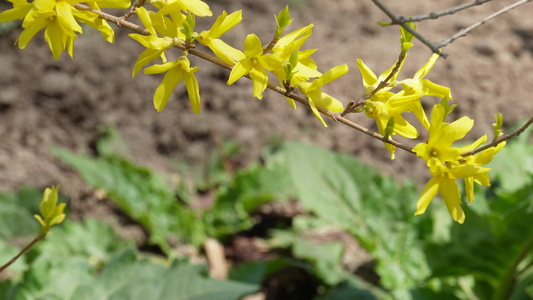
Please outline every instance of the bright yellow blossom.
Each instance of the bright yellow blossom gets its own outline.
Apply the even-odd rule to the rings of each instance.
[[[249,73],[253,83],[253,96],[262,99],[262,95],[268,84],[268,76],[265,70],[266,69],[270,71],[277,68],[281,65],[281,59],[271,54],[267,54],[263,55],[263,50],[260,39],[254,34],[249,34],[246,38],[244,44],[244,50],[245,58],[240,60],[233,68],[230,74],[227,84],[231,85],[240,78]]]
[[[396,78],[400,70],[390,78],[387,86],[377,92],[369,99],[365,101],[364,111],[367,116],[375,120],[380,134],[385,136],[385,129],[389,119],[394,118],[395,125],[392,135],[397,134],[406,138],[414,139],[418,137],[418,133],[415,127],[408,123],[402,115],[401,116],[402,111],[394,110],[390,109],[389,104],[389,100],[396,95],[389,91],[396,83]],[[369,94],[376,89],[380,82],[384,81],[391,73],[396,63],[388,70],[378,77],[374,73],[362,60],[358,59],[357,61],[358,67],[362,75],[363,83],[365,90],[365,95]],[[384,143],[391,154],[391,159],[395,159],[395,146],[387,143]],[[399,68],[402,69],[403,61]]]
[[[240,51],[230,46],[220,39],[219,37],[239,23],[242,19],[242,10],[238,11],[228,15],[226,11],[223,11],[222,15],[220,15],[210,29],[202,32],[198,35],[197,39],[201,44],[210,48],[215,54],[218,57],[225,62],[231,65],[235,65],[237,61],[239,61],[245,58],[244,54]]]
[[[320,90],[324,85],[344,75],[348,72],[348,68],[347,63],[333,68],[312,82],[301,82],[296,85],[300,91],[302,93],[307,96],[309,104],[314,114],[322,123],[326,127],[328,127],[316,107],[318,105],[333,112],[340,112],[344,110],[343,104],[338,100],[332,97],[326,93]]]
[[[189,60],[186,56],[182,56],[176,62],[168,62],[161,65],[154,65],[145,69],[144,74],[157,74],[166,72],[162,82],[157,89],[154,95],[154,99],[153,100],[155,108],[159,111],[163,110],[167,103],[172,92],[177,85],[179,83],[183,80],[186,86],[189,97],[194,113],[196,114],[200,113],[200,103],[199,86],[194,74],[198,69],[198,67],[191,68]]]
[[[420,102],[420,98],[424,96],[433,96],[441,98],[452,99],[452,96],[449,88],[436,84],[427,79],[423,79],[434,65],[439,57],[439,54],[433,54],[428,61],[422,68],[418,70],[412,78],[405,79],[399,82],[402,86],[403,90],[390,99],[389,104],[390,109],[401,112],[413,112],[423,126],[427,129],[429,128],[429,123],[424,111]]]
[[[464,222],[465,216],[461,206],[461,199],[456,179],[465,178],[468,199],[473,201],[473,180],[482,184],[489,184],[487,174],[490,168],[480,167],[489,162],[497,151],[502,148],[492,150],[488,152],[483,151],[478,157],[464,158],[460,155],[464,150],[473,149],[481,144],[487,138],[483,137],[471,145],[461,148],[451,147],[454,142],[464,137],[472,128],[474,122],[470,118],[464,117],[451,123],[443,122],[446,115],[446,109],[440,104],[434,106],[431,116],[431,121],[429,129],[429,137],[427,142],[416,145],[413,150],[418,156],[427,161],[427,165],[433,177],[425,186],[417,203],[416,215],[424,213],[432,199],[439,192],[444,200],[450,214],[454,220],[460,223]]]
[[[137,34],[129,34],[129,36],[143,45],[146,49],[136,61],[133,72],[132,77],[145,65],[151,61],[161,57],[164,63],[166,62],[166,58],[163,52],[169,49],[174,45],[175,41],[174,37],[166,37],[160,38],[157,33],[152,22],[149,12],[144,7],[140,7],[135,9],[141,21],[150,33],[150,35],[148,36]]]

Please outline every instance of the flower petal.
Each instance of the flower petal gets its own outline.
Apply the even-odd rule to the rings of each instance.
[[[193,110],[194,114],[199,114],[200,112],[200,101],[199,86],[197,80],[192,72],[196,71],[197,67],[193,69],[194,71],[185,73],[183,75],[183,79],[185,83],[189,97]]]
[[[440,181],[439,187],[439,191],[444,200],[449,212],[452,217],[454,221],[456,221],[462,225],[465,219],[465,215],[460,205],[461,203],[460,194],[458,186],[455,180],[447,178]]]
[[[435,54],[435,52],[430,58],[428,62],[420,69],[415,74],[413,78],[414,79],[421,79],[425,77],[429,71],[433,66],[439,57],[439,54]]]
[[[176,86],[182,79],[183,75],[183,70],[176,68],[171,68],[165,75],[161,83],[155,91],[153,100],[155,109],[159,111],[163,110],[167,103],[172,92]]]
[[[251,69],[251,65],[248,59],[244,59],[240,61],[234,66],[233,67],[228,80],[227,83],[229,85],[233,84],[236,81],[245,75],[249,73]]]
[[[377,78],[376,76],[370,68],[365,64],[363,62],[361,59],[357,59],[357,64],[362,76],[364,87],[367,88],[377,83]]]
[[[262,56],[263,50],[260,39],[254,34],[248,34],[244,42],[244,52],[247,58]]]
[[[417,209],[415,213],[415,215],[419,215],[424,213],[426,210],[430,202],[436,195],[439,189],[439,179],[435,177],[434,177],[430,179],[430,180],[424,187],[420,197],[418,201],[417,202]]]
[[[250,77],[253,83],[253,96],[261,100],[262,98],[262,94],[266,88],[268,84],[268,76],[266,72],[263,68],[259,67],[255,67],[251,69],[250,73]]]

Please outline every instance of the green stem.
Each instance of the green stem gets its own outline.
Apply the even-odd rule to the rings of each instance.
[[[35,238],[27,245],[14,257],[8,262],[7,263],[0,267],[0,272],[1,272],[15,262],[21,256],[37,243],[39,241],[45,236],[40,234]]]

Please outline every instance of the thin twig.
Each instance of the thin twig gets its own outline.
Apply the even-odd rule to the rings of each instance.
[[[496,12],[488,16],[481,21],[477,22],[470,26],[461,30],[457,33],[449,38],[442,41],[436,45],[439,49],[451,43],[457,39],[466,36],[467,33],[482,25],[498,16],[503,14],[519,6],[532,1],[533,0],[521,0],[511,5],[507,6]]]
[[[430,48],[432,52],[438,54],[446,59],[447,55],[440,51],[439,47],[427,39],[418,32],[409,26],[404,22],[401,21],[402,17],[404,19],[406,18],[395,13],[387,6],[380,0],[372,0],[372,2],[386,14],[391,20],[393,24],[399,24],[403,28],[414,36],[429,48]]]
[[[43,235],[40,234],[35,238],[27,245],[14,257],[8,262],[2,266],[0,268],[0,272],[1,272],[12,264],[17,261],[17,259],[21,256],[37,243],[39,241],[43,238]]]
[[[341,116],[319,106],[317,106],[318,111],[324,115],[332,119],[377,139],[390,144],[414,154],[411,148],[396,141],[389,138],[387,139],[383,136],[369,129],[355,123]],[[95,13],[100,17],[108,21],[129,29],[145,35],[151,35],[148,31],[135,24],[129,22],[112,15],[96,10],[94,10],[82,4],[76,4],[73,6],[77,9],[90,11]],[[232,70],[232,66],[215,57],[194,49],[190,49],[189,53],[229,70]],[[280,94],[293,99],[294,100],[307,106],[309,106],[309,102],[305,99],[276,85],[269,82],[267,86],[270,89]],[[176,44],[173,46],[183,51],[187,50],[184,45]],[[249,75],[245,75],[246,78],[250,79]]]
[[[511,133],[500,137],[495,140],[492,142],[482,147],[460,154],[464,157],[476,154],[490,148],[495,147],[499,144],[512,138],[518,136],[523,132],[532,124],[533,124],[533,117],[531,117],[525,124]]]
[[[474,6],[478,6],[488,2],[493,1],[494,0],[474,0],[474,1],[453,7],[440,11],[436,12],[432,12],[428,14],[424,14],[407,17],[400,16],[399,20],[401,23],[414,22],[418,22],[429,19],[436,19],[443,16],[450,15],[454,14],[462,10],[467,9]],[[391,24],[400,24],[398,23],[392,22]]]

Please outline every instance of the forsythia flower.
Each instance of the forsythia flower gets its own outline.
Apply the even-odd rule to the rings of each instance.
[[[394,117],[395,124],[393,134],[397,134],[406,138],[414,139],[418,137],[418,131],[401,115],[402,111],[394,110],[389,107],[389,100],[396,95],[389,91],[396,83],[396,78],[399,72],[399,71],[389,79],[389,86],[385,87],[377,92],[369,99],[365,101],[364,111],[367,116],[375,120],[380,134],[384,136],[386,126],[390,118]],[[357,61],[359,69],[362,75],[363,82],[365,89],[365,95],[369,94],[376,89],[380,82],[385,80],[391,73],[395,65],[378,77],[373,72],[369,67],[364,64],[362,60],[358,59]],[[394,152],[396,147],[390,144],[384,143],[391,154],[391,159],[395,158]],[[403,62],[400,66],[400,70],[403,64]]]
[[[21,1],[14,2],[14,8],[10,10],[5,11],[0,14],[0,21],[4,22],[16,19],[24,19],[22,24],[23,30],[17,42],[20,49],[24,49],[37,32],[45,28],[45,39],[49,45],[55,59],[57,60],[62,52],[66,47],[71,58],[73,54],[73,40],[77,37],[76,32],[81,33],[82,29],[75,19],[73,13],[77,10],[71,6],[70,2],[51,0],[34,0],[31,4],[27,4]]]
[[[230,46],[220,39],[219,37],[239,23],[242,19],[242,9],[229,15],[224,10],[209,30],[201,32],[197,38],[197,39],[201,44],[210,48],[215,54],[218,57],[225,62],[231,65],[235,65],[237,61],[239,61],[245,58],[244,54],[240,51]]]
[[[487,175],[490,168],[481,167],[492,159],[493,155],[500,150],[503,145],[484,151],[473,157],[462,158],[462,151],[477,148],[487,137],[483,137],[471,145],[461,148],[452,147],[453,142],[464,137],[472,128],[474,122],[470,118],[464,117],[451,123],[445,123],[446,110],[443,105],[434,105],[431,117],[428,142],[416,145],[413,150],[418,156],[427,161],[427,165],[430,169],[430,173],[434,176],[425,186],[417,203],[416,215],[424,213],[432,198],[439,192],[444,200],[450,214],[454,220],[462,224],[466,218],[461,207],[461,198],[456,179],[461,178],[471,182],[466,184],[467,193],[469,200],[473,200],[473,181],[486,185],[491,184]]]
[[[151,4],[158,8],[160,13],[164,15],[170,15],[176,22],[180,21],[179,19],[181,15],[180,11],[189,12],[194,15],[201,17],[212,16],[212,13],[208,5],[202,1],[198,0],[149,0],[150,4]]]
[[[416,116],[422,125],[427,129],[429,128],[429,123],[420,102],[420,97],[425,96],[433,96],[443,98],[452,99],[451,93],[449,88],[435,84],[429,80],[424,78],[433,66],[439,57],[439,54],[433,54],[428,62],[420,69],[416,73],[413,78],[411,78],[400,81],[403,88],[403,90],[390,99],[389,104],[390,108],[397,111],[406,112],[412,111]]]
[[[0,14],[0,22],[5,22],[17,19],[23,20],[22,26],[24,29],[17,41],[20,49],[24,49],[30,41],[40,30],[45,29],[45,39],[51,49],[54,59],[58,59],[61,53],[66,49],[70,56],[73,57],[73,42],[77,37],[77,33],[82,33],[82,29],[77,21],[85,23],[99,30],[108,42],[114,42],[114,33],[112,29],[106,21],[99,18],[94,13],[87,11],[79,11],[71,5],[84,1],[78,0],[36,0],[29,4],[26,0],[12,0],[13,5],[13,9],[7,10]],[[96,0],[87,2],[93,9],[99,9],[99,5],[103,7],[126,8],[131,4],[130,1],[122,0]]]
[[[172,92],[178,83],[184,80],[194,113],[196,114],[200,113],[200,103],[199,86],[194,74],[198,69],[198,67],[191,68],[189,60],[186,56],[182,56],[176,62],[168,62],[161,65],[154,65],[145,69],[144,74],[157,74],[166,72],[162,82],[157,89],[154,95],[154,99],[153,99],[155,108],[159,111],[163,110],[167,103]]]
[[[263,50],[260,39],[254,34],[249,34],[246,38],[244,44],[244,50],[245,58],[241,59],[233,68],[230,74],[227,84],[231,85],[240,78],[249,73],[253,83],[253,96],[262,99],[262,95],[268,84],[268,76],[265,70],[266,69],[270,71],[279,67],[281,63],[281,59],[271,54],[267,54],[263,55]]]
[[[302,82],[296,85],[302,93],[307,96],[309,104],[315,116],[322,122],[325,127],[327,126],[316,107],[318,105],[327,109],[333,112],[340,112],[344,110],[342,103],[338,100],[323,92],[319,89],[324,85],[344,75],[348,72],[348,68],[347,63],[333,68],[312,82]]]
[[[175,44],[174,38],[170,37],[164,37],[162,38],[158,37],[157,33],[152,23],[152,20],[149,13],[144,7],[136,8],[137,14],[146,28],[150,32],[149,36],[137,34],[129,34],[129,36],[137,41],[147,48],[136,61],[133,72],[132,77],[145,65],[151,61],[161,57],[164,63],[166,62],[166,58],[164,55],[164,51],[170,49]]]

